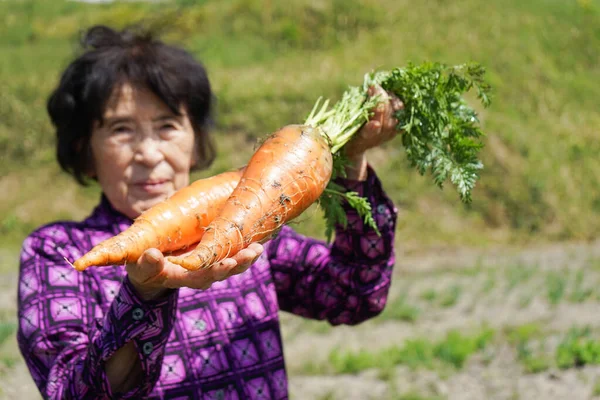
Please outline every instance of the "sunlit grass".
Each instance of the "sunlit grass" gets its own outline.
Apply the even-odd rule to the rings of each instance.
[[[121,26],[144,19],[165,29],[165,39],[186,46],[205,62],[218,98],[219,161],[199,177],[246,163],[256,139],[286,124],[302,121],[319,95],[336,99],[348,84],[359,84],[364,73],[376,67],[387,68],[427,60],[453,63],[476,60],[486,66],[495,92],[493,106],[480,115],[488,143],[482,155],[485,166],[471,206],[465,208],[451,189],[439,191],[428,176],[421,177],[407,166],[400,139],[369,155],[389,194],[404,212],[398,226],[405,248],[466,245],[481,246],[494,242],[525,244],[534,240],[595,238],[600,221],[600,144],[597,100],[600,96],[599,22],[597,2],[534,0],[524,3],[515,0],[483,2],[474,0],[452,3],[387,0],[375,3],[363,0],[317,3],[307,0],[285,2],[242,0],[191,2],[183,1],[89,5],[76,2],[31,0],[0,2],[0,50],[0,159],[0,186],[10,179],[32,183],[5,193],[0,204],[0,240],[15,248],[32,226],[62,217],[78,218],[97,200],[97,190],[63,197],[76,187],[67,179],[53,175],[50,189],[44,170],[54,171],[53,133],[45,114],[45,100],[74,51],[79,32],[94,22]],[[323,233],[319,217],[298,224],[299,231],[315,235]],[[44,186],[44,199],[51,204],[67,204],[66,209],[30,204]]]

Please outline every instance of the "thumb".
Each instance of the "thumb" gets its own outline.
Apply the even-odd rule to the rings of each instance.
[[[164,267],[164,256],[158,249],[152,248],[145,251],[135,264],[128,264],[126,268],[130,277],[141,284],[147,283],[161,273]]]
[[[157,249],[155,248],[151,248],[147,250],[146,250],[141,257],[143,259],[142,263],[150,265],[158,265],[162,261],[163,257],[162,253]]]

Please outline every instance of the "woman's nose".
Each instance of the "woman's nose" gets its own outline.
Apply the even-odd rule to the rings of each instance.
[[[151,137],[147,137],[142,139],[137,146],[136,151],[134,157],[134,161],[145,165],[151,167],[156,165],[161,162],[165,158],[161,150],[159,141],[155,140]]]

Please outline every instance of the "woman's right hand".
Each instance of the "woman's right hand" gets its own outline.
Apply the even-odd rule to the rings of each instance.
[[[189,271],[180,266],[167,261],[161,251],[157,249],[147,249],[136,264],[127,264],[126,269],[130,281],[140,296],[145,300],[159,299],[169,289],[185,287],[204,290],[208,289],[215,282],[224,280],[233,275],[239,274],[247,270],[263,252],[263,246],[259,243],[253,243],[230,258],[225,259],[209,268],[195,271]]]

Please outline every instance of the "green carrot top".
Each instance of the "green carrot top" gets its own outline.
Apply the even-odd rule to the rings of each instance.
[[[407,67],[365,74],[362,86],[348,88],[337,103],[328,110],[329,100],[318,99],[304,124],[321,128],[329,143],[334,157],[334,171],[332,179],[344,175],[345,159],[343,152],[339,151],[370,118],[374,106],[381,100],[377,97],[370,97],[367,91],[371,85],[380,85],[384,90],[394,94],[403,101],[405,107],[394,115],[399,121],[397,129],[402,131],[402,142],[409,162],[422,175],[430,170],[436,185],[442,188],[446,179],[455,185],[463,202],[471,203],[471,194],[483,165],[477,157],[479,151],[483,146],[481,140],[484,135],[480,128],[477,113],[467,103],[463,96],[472,89],[476,90],[477,96],[485,108],[490,105],[490,86],[484,79],[485,70],[481,65],[473,63],[450,66],[438,63],[425,63],[418,65],[410,63]],[[343,197],[363,216],[366,224],[376,229],[369,203],[355,193],[345,193],[341,187],[331,182],[319,201],[324,211],[327,224],[326,234],[329,240],[336,223],[345,224],[345,216],[340,201]]]

